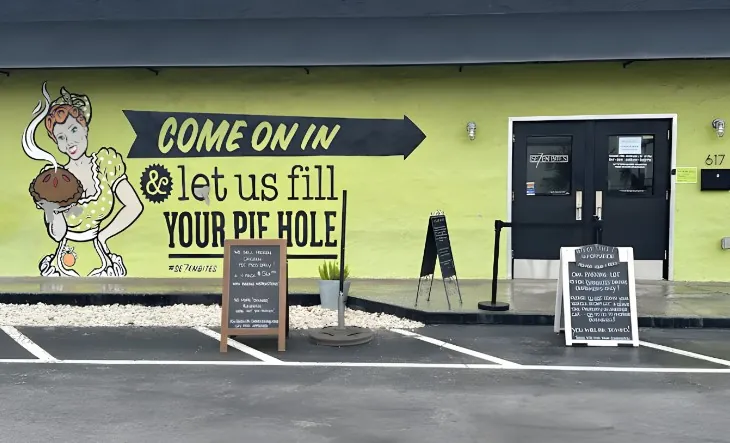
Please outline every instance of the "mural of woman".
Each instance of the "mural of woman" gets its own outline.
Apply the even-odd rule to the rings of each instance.
[[[143,212],[143,205],[136,191],[128,181],[123,157],[110,146],[89,154],[88,136],[93,110],[88,96],[68,92],[64,87],[60,91],[60,97],[51,102],[44,82],[42,89],[44,100],[39,102],[33,114],[33,119],[25,130],[22,144],[26,155],[32,159],[49,162],[30,184],[30,192],[36,206],[44,211],[44,219],[49,237],[58,243],[56,251],[40,259],[39,268],[41,276],[80,276],[79,271],[72,269],[80,258],[76,250],[80,246],[92,244],[93,248],[85,247],[94,260],[83,260],[90,262],[88,276],[125,276],[127,272],[122,257],[110,251],[107,241],[131,226]],[[56,144],[60,152],[68,157],[68,162],[60,167],[53,156],[35,144],[35,131],[42,123],[45,127],[48,137]],[[116,203],[122,204],[115,216],[111,217]]]

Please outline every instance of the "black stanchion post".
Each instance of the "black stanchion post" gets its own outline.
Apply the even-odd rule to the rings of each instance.
[[[490,301],[483,301],[478,303],[478,308],[483,310],[494,311],[505,311],[509,310],[509,304],[507,303],[497,301],[498,278],[500,245],[501,231],[505,224],[502,220],[495,220],[494,226],[495,232],[494,241],[493,264],[492,271],[491,292],[492,292]]]
[[[498,279],[499,265],[500,242],[501,238],[501,234],[502,226],[501,221],[497,220],[495,223],[495,235],[494,240],[495,242],[493,254],[492,280],[491,284],[492,296],[492,305],[496,304],[497,300]]]
[[[339,280],[338,327],[340,328],[344,328],[345,307],[344,294],[345,251],[346,233],[347,190],[343,190],[342,199],[343,199],[342,208],[342,221],[341,238],[340,253]]]

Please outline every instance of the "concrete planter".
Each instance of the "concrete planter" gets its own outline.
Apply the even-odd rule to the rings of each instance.
[[[339,280],[319,280],[319,288],[321,304],[322,308],[333,310],[338,310],[339,286]],[[343,289],[344,301],[346,302],[349,291],[350,281],[345,280]]]

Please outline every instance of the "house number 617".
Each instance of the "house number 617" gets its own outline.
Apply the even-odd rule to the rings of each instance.
[[[723,164],[724,158],[725,158],[725,154],[717,154],[713,155],[708,155],[706,159],[705,158],[705,163],[707,166],[716,165],[718,166]]]

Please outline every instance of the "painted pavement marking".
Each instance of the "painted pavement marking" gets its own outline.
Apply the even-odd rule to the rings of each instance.
[[[253,361],[176,361],[154,360],[63,360],[45,361],[38,359],[0,359],[0,363],[50,365],[122,366],[220,366],[285,367],[295,368],[312,367],[345,368],[387,368],[410,369],[444,369],[514,371],[542,371],[612,373],[661,373],[726,374],[730,375],[730,368],[725,369],[709,368],[664,368],[642,367],[611,367],[589,366],[562,366],[520,365],[512,366],[492,364],[430,364],[426,363],[336,362],[291,362],[281,361],[275,362]]]
[[[730,366],[730,361],[709,356],[666,346],[643,341],[639,341],[640,346],[651,348],[684,356],[706,361],[714,363],[725,366]]]
[[[440,340],[410,331],[401,329],[390,329],[390,331],[409,337],[410,337],[447,349],[454,351],[504,366],[509,367],[523,366],[516,363],[476,351]]]
[[[7,335],[24,348],[40,360],[44,362],[54,362],[58,360],[43,349],[29,338],[20,332],[19,330],[12,326],[0,326],[0,327]]]
[[[241,343],[233,339],[229,338],[228,341],[228,346],[232,347],[264,362],[271,363],[280,363],[280,360],[272,356]],[[192,328],[205,335],[215,339],[220,342],[221,338],[220,334],[206,327],[197,326]]]
[[[56,363],[60,361],[61,360],[57,360],[53,362],[49,362],[37,359],[0,359],[0,363],[5,364],[12,364],[16,363],[20,364],[31,363]]]

